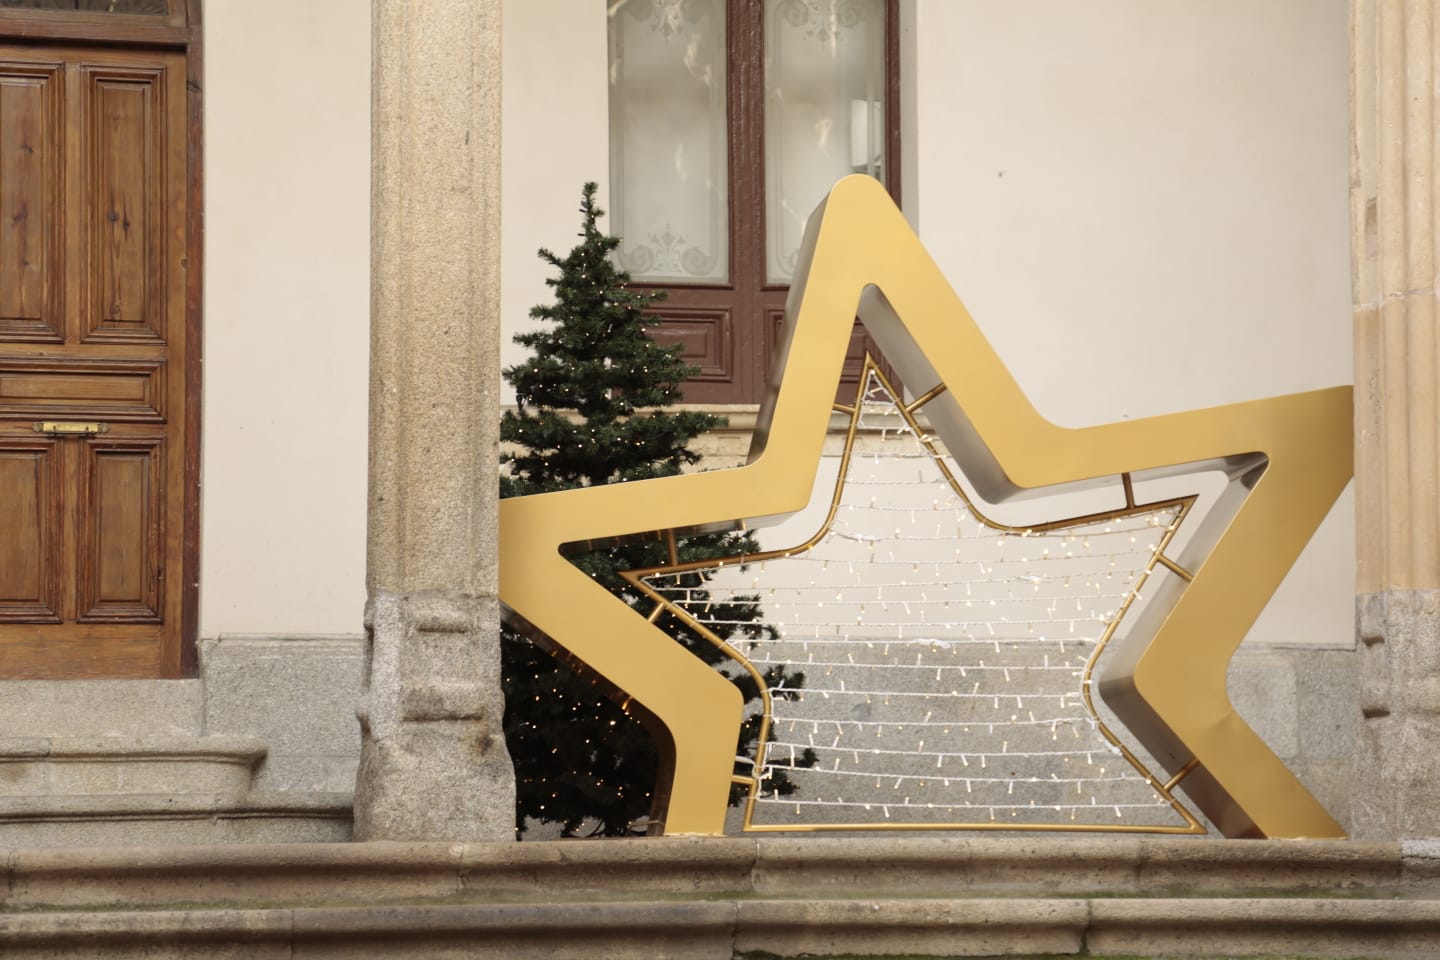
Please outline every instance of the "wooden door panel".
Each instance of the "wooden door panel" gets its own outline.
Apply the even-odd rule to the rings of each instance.
[[[62,537],[61,463],[56,441],[40,438],[0,439],[0,504],[4,504],[4,536],[0,536],[0,622],[60,622],[61,592],[60,556]]]
[[[164,476],[163,441],[157,440],[123,442],[87,441],[79,468],[81,493],[77,527],[79,547],[77,590],[77,609],[79,622],[159,622],[161,618],[160,585],[162,567]]]
[[[665,345],[681,345],[681,359],[698,368],[698,373],[684,385],[687,401],[694,384],[720,382],[729,384],[734,378],[730,308],[723,306],[710,308],[702,307],[667,308],[661,303],[652,314],[660,321],[651,329],[652,338]]]
[[[166,274],[163,255],[166,206],[163,198],[168,151],[163,126],[166,115],[165,69],[126,69],[85,65],[79,70],[84,102],[82,138],[86,167],[80,209],[86,221],[86,278],[87,306],[83,339],[87,342],[119,341],[144,342],[164,339]]]
[[[157,624],[88,624],[85,633],[57,636],[53,627],[31,624],[12,624],[4,627],[4,642],[0,644],[0,677],[11,679],[151,679],[166,675],[160,638],[163,627]]]
[[[63,339],[61,242],[63,229],[60,200],[63,180],[62,76],[60,63],[21,63],[0,60],[0,341],[56,342]]]
[[[165,364],[155,359],[114,360],[86,358],[0,357],[0,417],[85,419],[92,418],[110,422],[162,422],[165,418]]]

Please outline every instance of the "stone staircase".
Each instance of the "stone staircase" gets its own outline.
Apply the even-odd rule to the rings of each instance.
[[[257,788],[257,778],[268,756],[265,738],[206,731],[201,681],[80,681],[68,683],[0,682],[0,846],[144,845],[345,840],[349,831],[349,796]]]
[[[467,845],[395,843],[219,846],[159,849],[0,849],[0,954],[7,958],[458,957],[731,960],[738,957],[1247,957],[1440,958],[1440,845],[1348,842],[1188,841],[1174,839],[892,836],[880,838],[759,838],[575,841]]]

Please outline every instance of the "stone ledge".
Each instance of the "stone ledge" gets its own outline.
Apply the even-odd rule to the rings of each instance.
[[[9,849],[73,848],[82,849],[103,845],[117,858],[134,857],[139,846],[175,850],[174,844],[215,844],[282,843],[311,844],[343,843],[351,838],[350,794],[251,793],[238,796],[229,793],[208,791],[185,794],[111,794],[105,795],[0,797],[0,844]]]
[[[756,890],[769,896],[793,886],[851,894],[896,889],[918,892],[927,883],[940,894],[958,887],[997,894],[1052,888],[1071,894],[1157,896],[1177,887],[1196,893],[1207,890],[1284,891],[1392,888],[1407,879],[1399,845],[1380,843],[1286,841],[1166,840],[1131,838],[989,839],[907,837],[899,839],[861,838],[837,841],[833,846],[819,846],[814,839],[771,839],[762,842],[757,857]]]
[[[879,956],[990,956],[1006,954],[1077,954],[1084,949],[1090,904],[1080,899],[967,899],[963,900],[769,901],[743,901],[737,904],[734,951],[794,956],[873,954]]]
[[[120,761],[157,759],[170,760],[190,760],[252,764],[265,756],[268,747],[263,739],[246,736],[189,736],[121,737],[86,736],[82,737],[32,737],[0,740],[0,763],[16,758],[22,760],[41,758],[59,761],[110,760]]]
[[[0,796],[8,808],[32,802],[42,809],[64,798],[82,799],[99,795],[169,794],[180,795],[217,793],[239,799],[250,789],[253,769],[266,755],[265,741],[249,737],[155,737],[151,738],[61,737],[0,739]]]
[[[208,818],[213,816],[246,817],[324,816],[349,819],[349,794],[296,794],[290,793],[252,794],[239,798],[220,792],[197,792],[185,794],[107,794],[80,796],[48,796],[0,797],[0,824],[34,820],[89,819],[173,819],[187,816]]]
[[[1284,899],[1257,901],[1207,900],[967,899],[963,900],[751,901],[744,900],[497,904],[38,913],[0,914],[0,945],[9,957],[145,956],[152,958],[236,956],[331,957],[335,956],[565,958],[696,958],[725,960],[746,952],[770,956],[898,955],[944,957],[1050,954],[1192,956],[1303,954],[1311,956],[1427,957],[1440,937],[1440,904],[1433,902]]]
[[[765,899],[896,899],[1132,897],[1318,897],[1440,899],[1440,885],[1429,859],[1403,856],[1398,843],[1099,839],[1033,840],[904,837],[892,840],[824,838],[738,838],[466,844],[382,843],[120,848],[0,849],[0,910],[75,909],[122,906],[155,910],[173,902],[237,906],[294,901],[313,906],[435,901],[518,902],[541,895],[571,902],[683,897]]]
[[[1320,957],[1435,957],[1440,954],[1440,902],[1432,901],[1317,899],[1207,900],[1149,899],[1093,901],[1086,945],[1092,955],[1123,954],[1184,956],[1229,955],[1302,955]]]
[[[1054,954],[1169,956],[1277,955],[1399,958],[1440,956],[1440,882],[1434,875],[1433,844],[1094,838],[908,837],[893,838],[734,838],[470,844],[390,843],[80,849],[0,849],[0,950],[6,957],[291,958],[318,957],[504,957],[508,960],[610,957],[733,958],[738,955],[943,957]]]

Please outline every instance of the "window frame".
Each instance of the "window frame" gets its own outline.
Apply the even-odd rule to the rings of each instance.
[[[766,212],[764,48],[765,0],[726,0],[726,104],[729,270],[727,282],[633,282],[635,290],[664,290],[668,296],[650,312],[660,320],[651,332],[661,342],[681,344],[686,358],[700,369],[684,386],[686,403],[753,406],[763,400],[780,336],[788,284],[768,281],[766,266]],[[898,205],[901,194],[901,161],[899,39],[899,0],[883,0],[884,167],[887,190]],[[847,358],[842,391],[852,395],[869,343],[858,323]]]

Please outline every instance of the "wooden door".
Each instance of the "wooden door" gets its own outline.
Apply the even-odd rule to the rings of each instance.
[[[181,675],[181,578],[185,525],[187,154],[185,53],[76,46],[0,46],[0,678],[168,677]]]

